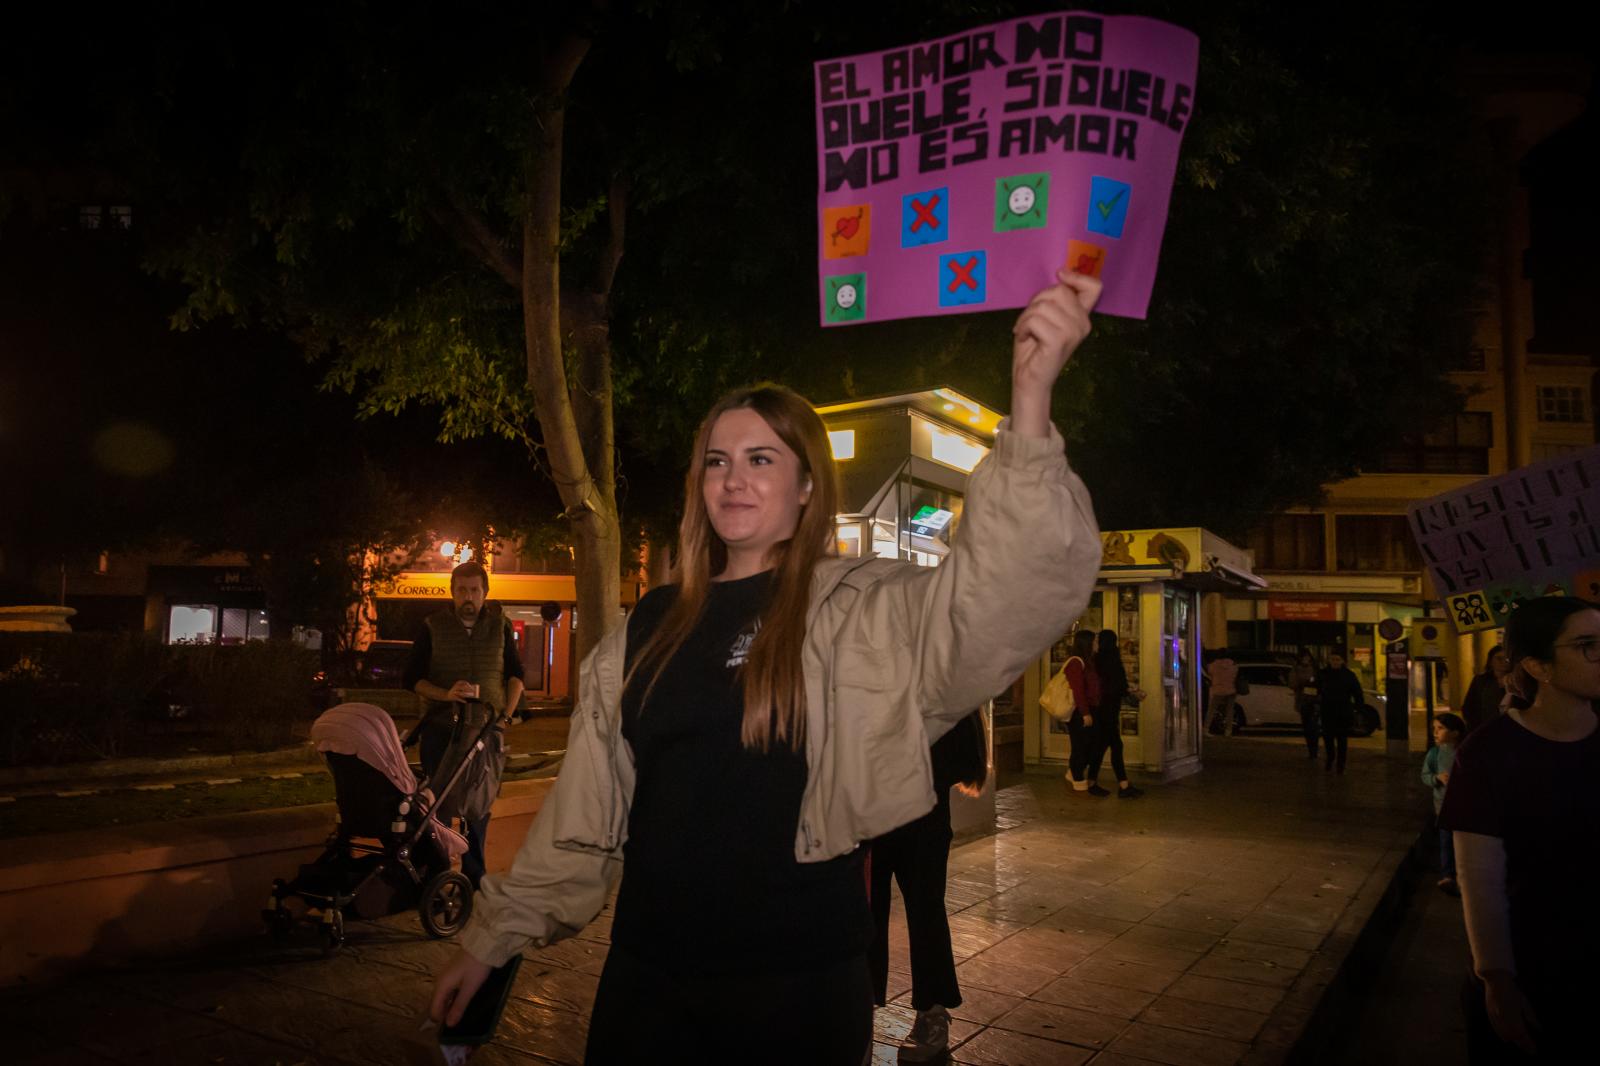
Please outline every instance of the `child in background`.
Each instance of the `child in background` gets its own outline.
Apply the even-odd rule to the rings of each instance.
[[[1421,775],[1422,781],[1432,789],[1432,799],[1436,818],[1440,812],[1456,752],[1465,731],[1465,721],[1455,713],[1444,712],[1435,717],[1433,727],[1434,746],[1426,754]],[[1441,876],[1437,886],[1448,895],[1458,896],[1453,840],[1451,831],[1439,829]]]

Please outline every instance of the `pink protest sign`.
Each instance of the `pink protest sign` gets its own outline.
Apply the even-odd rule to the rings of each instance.
[[[1423,561],[1458,633],[1502,627],[1511,611],[1528,598],[1553,594],[1600,599],[1600,450],[1599,446],[1533,463],[1503,475],[1480,480],[1413,505],[1407,516]]]
[[[1106,285],[1098,310],[1143,319],[1154,281],[1182,134],[1193,110],[1199,39],[1184,29],[1145,17],[1060,13],[1015,19],[926,43],[816,63],[819,292],[823,325],[1021,307],[1064,266],[1101,277]]]

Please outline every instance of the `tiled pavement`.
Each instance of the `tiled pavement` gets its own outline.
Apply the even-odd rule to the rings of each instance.
[[[1130,801],[1069,796],[1056,777],[1034,777],[1001,793],[1000,832],[954,850],[947,899],[965,1002],[952,1012],[953,1062],[1011,1066],[1266,1063],[1280,1061],[1299,1033],[1421,825],[1426,803],[1411,758],[1357,750],[1345,777],[1328,776],[1291,745],[1238,739],[1210,742],[1205,772]],[[418,1024],[432,973],[455,949],[423,938],[412,915],[373,924],[353,923],[347,949],[325,961],[310,947],[275,951],[257,943],[191,960],[91,976],[0,1000],[8,1063],[418,1063],[438,1061]],[[474,1064],[578,1063],[607,940],[610,915],[604,915],[579,937],[528,957],[496,1043],[473,1057]],[[899,912],[891,934],[891,1005],[877,1014],[874,1062],[894,1063],[894,1044],[910,1026],[908,959]]]

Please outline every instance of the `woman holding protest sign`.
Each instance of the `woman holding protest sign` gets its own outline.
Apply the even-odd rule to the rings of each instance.
[[[715,405],[699,428],[688,474],[675,584],[653,590],[585,662],[564,767],[508,873],[487,876],[458,954],[438,978],[431,1011],[436,1020],[457,1019],[493,967],[578,932],[596,915],[620,877],[610,948],[589,1027],[588,1061],[633,1063],[692,1052],[698,1060],[859,1064],[871,1040],[872,993],[866,956],[871,926],[857,844],[927,813],[934,802],[928,747],[974,706],[1006,687],[1086,605],[1102,552],[1088,494],[1068,466],[1049,414],[1051,386],[1089,330],[1100,282],[1064,271],[1023,310],[1014,327],[1012,416],[997,430],[994,450],[970,475],[962,530],[943,565],[931,569],[891,560],[833,559],[837,494],[828,436],[810,404],[786,389],[768,385],[739,390]]]

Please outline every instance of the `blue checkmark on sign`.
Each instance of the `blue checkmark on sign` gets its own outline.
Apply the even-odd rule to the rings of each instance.
[[[1091,232],[1120,239],[1123,235],[1131,192],[1131,185],[1108,178],[1096,176],[1092,178],[1089,200],[1087,229]]]
[[[943,307],[984,303],[987,296],[986,273],[986,251],[977,250],[939,256],[939,305]]]
[[[945,241],[949,235],[949,192],[947,186],[909,194],[902,197],[902,212],[901,247],[914,247]]]

